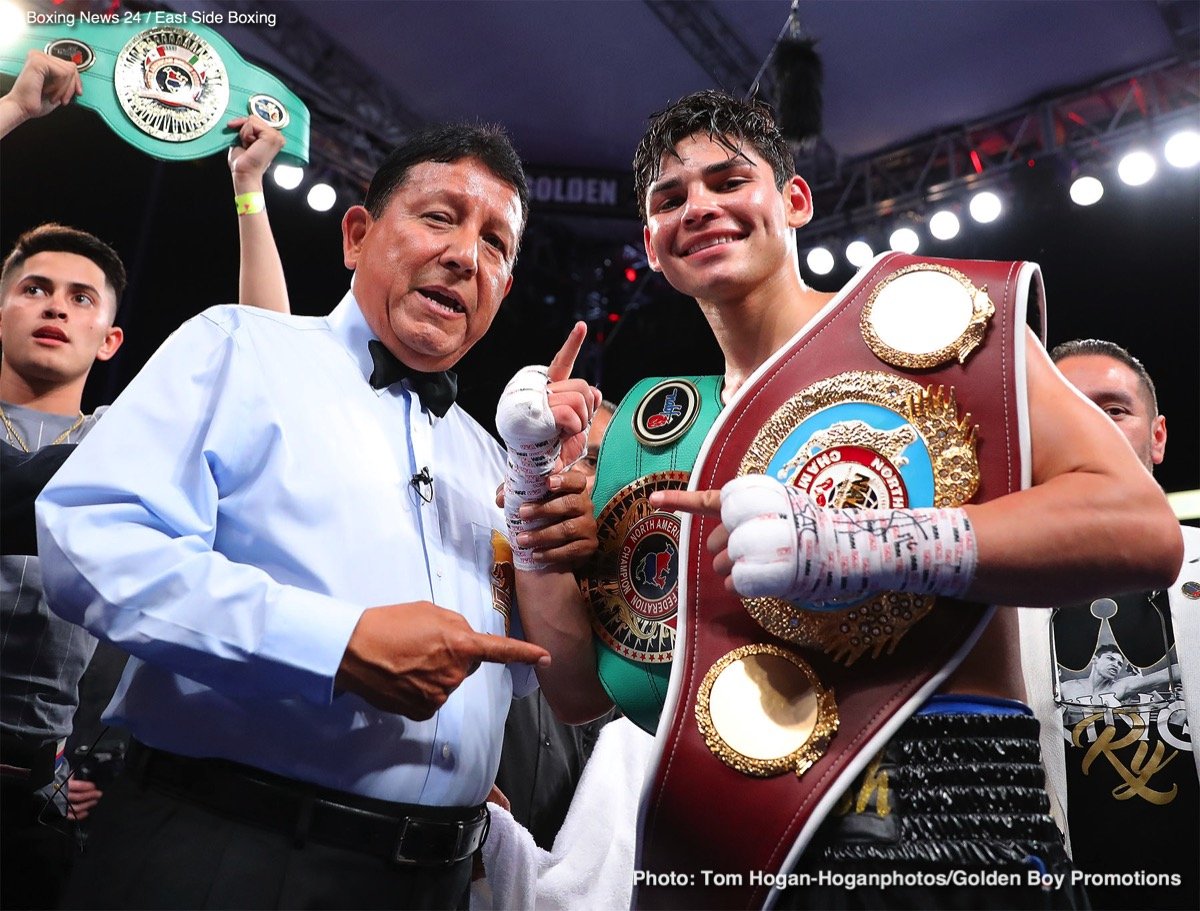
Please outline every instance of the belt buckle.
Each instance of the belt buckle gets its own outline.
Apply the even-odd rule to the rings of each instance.
[[[393,850],[392,861],[400,865],[445,866],[462,859],[459,855],[463,844],[465,832],[465,824],[461,821],[455,824],[440,823],[407,817],[403,821]],[[431,857],[429,852],[422,856],[411,856],[406,853],[406,839],[410,834],[414,836],[418,835],[422,826],[431,828],[435,831],[443,830],[454,824],[457,829],[453,851],[451,854],[443,853],[436,857]]]

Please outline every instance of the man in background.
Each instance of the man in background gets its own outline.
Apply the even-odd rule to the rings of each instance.
[[[1200,529],[1183,525],[1186,553],[1180,577],[1167,589],[1119,594],[1053,611],[1024,611],[1021,619],[1027,690],[1042,723],[1042,740],[1052,791],[1065,803],[1070,845],[1075,864],[1086,873],[1106,877],[1087,881],[1089,899],[1096,909],[1200,907],[1200,795],[1197,757],[1189,727],[1188,709],[1200,696]],[[1164,460],[1167,437],[1166,418],[1159,413],[1154,383],[1142,363],[1124,348],[1104,339],[1070,340],[1052,350],[1050,355],[1065,378],[1113,421],[1148,472]],[[1138,882],[1138,873],[1177,874],[1178,885]]]

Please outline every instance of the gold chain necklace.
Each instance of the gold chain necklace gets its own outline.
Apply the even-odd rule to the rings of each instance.
[[[19,432],[1,405],[0,407],[0,420],[2,420],[10,438],[18,445],[23,452],[30,453],[31,451]],[[49,445],[56,445],[64,442],[73,433],[81,427],[85,419],[84,413],[80,411],[77,419],[69,428],[54,439]]]

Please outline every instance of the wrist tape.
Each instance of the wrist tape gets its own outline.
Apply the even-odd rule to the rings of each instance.
[[[507,460],[505,484],[505,519],[516,568],[527,570],[537,568],[530,549],[518,546],[515,539],[518,534],[536,528],[542,524],[521,519],[518,512],[523,503],[543,500],[548,493],[547,478],[553,471],[561,450],[561,443],[547,396],[548,368],[541,366],[530,366],[521,369],[506,386],[499,401],[496,418],[497,429],[507,448]]]
[[[730,532],[729,555],[734,562],[733,577],[736,590],[744,596],[775,596],[798,602],[852,601],[878,591],[898,591],[959,597],[971,586],[977,562],[977,545],[969,519],[962,508],[878,509],[853,510],[819,508],[807,494],[759,474],[730,481],[722,491],[722,521]]]

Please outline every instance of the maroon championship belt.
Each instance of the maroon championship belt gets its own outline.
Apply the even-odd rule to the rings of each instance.
[[[678,635],[671,682],[658,739],[657,763],[642,798],[635,908],[758,908],[770,901],[833,805],[900,725],[928,698],[974,645],[992,613],[988,606],[890,591],[845,604],[794,605],[772,598],[743,599],[726,591],[704,543],[720,520],[690,516],[683,524]],[[1036,264],[937,260],[894,254],[882,257],[747,382],[714,425],[691,475],[690,489],[718,489],[738,475],[761,472],[806,490],[820,506],[881,509],[956,505],[993,499],[1028,486],[1028,424],[1025,413],[1025,315],[1030,302],[1040,309],[1044,293]]]

